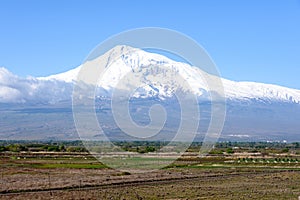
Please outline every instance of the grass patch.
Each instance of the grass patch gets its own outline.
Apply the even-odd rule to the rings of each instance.
[[[49,169],[54,168],[60,168],[77,169],[101,169],[106,168],[108,167],[100,163],[89,163],[91,164],[83,163],[47,163],[45,164],[34,164],[33,168],[34,167],[39,168],[45,168]]]
[[[101,169],[108,168],[107,166],[101,163],[9,163],[11,164],[1,165],[1,167],[6,167],[25,168],[29,168],[46,169],[66,168],[68,169]]]

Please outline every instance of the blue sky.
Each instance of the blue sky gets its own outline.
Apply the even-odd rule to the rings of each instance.
[[[183,33],[193,38],[207,50],[217,65],[223,77],[233,80],[272,83],[290,87],[300,89],[300,0],[243,0],[223,0],[167,1],[156,0],[146,1],[129,0],[119,1],[82,1],[60,0],[38,1],[28,0],[24,1],[8,0],[0,0],[0,65],[20,76],[44,76],[65,71],[78,66],[95,46],[110,36],[129,29],[144,27],[160,27],[172,29]]]

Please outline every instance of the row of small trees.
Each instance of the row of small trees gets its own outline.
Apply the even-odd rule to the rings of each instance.
[[[247,161],[251,162],[254,161],[258,162],[260,161],[267,162],[265,161],[270,161],[274,162],[273,161],[279,162],[283,161],[281,162],[298,162],[298,158],[281,158],[267,159],[261,158],[263,159],[255,158],[240,158],[237,160],[242,161]]]
[[[32,146],[32,145],[13,144],[9,144],[11,145],[1,146],[0,147],[0,152],[15,152],[30,151],[35,152],[39,151],[54,152],[87,152],[87,151],[84,147],[80,146],[72,146],[58,145],[54,145],[44,144]]]

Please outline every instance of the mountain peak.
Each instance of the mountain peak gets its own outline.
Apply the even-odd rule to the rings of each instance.
[[[100,57],[95,58],[95,61],[104,61],[106,67],[105,71],[106,75],[97,84],[100,89],[105,95],[110,94],[124,76],[126,74],[130,72],[138,72],[143,75],[140,80],[144,85],[137,89],[133,97],[140,98],[155,96],[163,98],[170,97],[176,88],[174,87],[166,87],[165,84],[173,84],[165,79],[167,76],[180,75],[190,86],[189,91],[203,98],[209,98],[210,94],[209,88],[206,82],[205,78],[213,76],[196,67],[190,66],[189,64],[174,61],[162,55],[154,53],[150,53],[130,46],[120,45],[112,49]],[[20,78],[10,72],[5,68],[0,67],[0,102],[25,102],[34,100],[39,101],[54,102],[62,100],[71,100],[72,86],[81,70],[83,65],[80,66],[66,72],[45,77],[32,78]],[[221,79],[223,83],[225,92],[225,97],[230,100],[237,101],[261,101],[270,102],[274,101],[279,102],[300,103],[300,90],[292,89],[275,85],[250,82],[236,82],[225,79]],[[158,78],[156,83],[152,83],[149,78],[151,76],[160,76],[160,81]],[[122,89],[127,89],[126,84],[122,84]]]

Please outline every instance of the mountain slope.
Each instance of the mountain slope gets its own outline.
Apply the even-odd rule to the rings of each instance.
[[[106,74],[98,84],[98,87],[102,88],[103,94],[110,94],[124,75],[132,71],[139,71],[143,70],[143,79],[144,86],[140,88],[134,93],[135,98],[156,96],[160,98],[171,97],[176,88],[168,87],[163,87],[167,82],[161,82],[152,83],[146,77],[161,75],[161,81],[168,75],[178,74],[186,80],[190,86],[189,90],[200,97],[208,98],[210,90],[206,82],[202,77],[214,77],[196,68],[184,63],[176,62],[164,56],[129,47],[124,47],[129,49],[130,53],[121,57],[120,59],[114,62],[107,60],[112,65],[106,70]],[[32,101],[36,102],[53,103],[65,100],[69,100],[72,92],[72,84],[76,79],[81,67],[81,66],[63,73],[49,76],[36,78],[32,77],[25,78],[21,78],[11,73],[6,68],[0,68],[0,103],[24,103]],[[275,85],[251,82],[236,82],[225,79],[221,79],[223,83],[226,99],[233,101],[259,101],[270,102],[274,101],[279,102],[300,103],[300,90],[292,89]],[[114,48],[111,52],[119,50],[123,46]],[[150,65],[151,69],[148,69]]]
[[[129,54],[123,56],[118,60],[114,62],[110,61],[111,65],[106,71],[106,75],[98,85],[106,90],[106,94],[111,92],[116,86],[124,74],[128,73],[131,71],[140,71],[150,66],[151,70],[145,70],[144,77],[160,74],[177,73],[185,79],[189,84],[193,93],[199,96],[209,95],[208,94],[210,90],[206,82],[202,77],[207,78],[212,76],[197,68],[184,63],[174,61],[164,56],[129,47],[117,47],[112,51],[116,51],[125,48],[129,49]],[[280,86],[269,84],[250,82],[237,82],[228,80],[222,78],[226,98],[235,101],[247,101],[251,100],[271,102],[274,101],[296,103],[300,103],[300,90],[292,89]],[[137,92],[134,97],[157,95],[163,97],[170,96],[173,91],[168,91],[164,90],[163,84],[158,84],[154,85],[150,82],[144,81],[145,87],[139,90],[141,94]],[[45,77],[37,78],[40,80],[55,80],[64,81],[69,83],[76,81],[77,75],[81,68],[81,66],[79,67],[64,73]],[[168,76],[164,75],[163,78]]]
[[[132,94],[136,99],[130,109],[133,119],[140,125],[147,125],[150,119],[148,114],[149,106],[160,103],[171,113],[166,125],[166,132],[171,133],[178,125],[180,121],[180,114],[179,105],[175,103],[171,97],[180,86],[172,82],[170,78],[179,75],[191,86],[183,90],[187,92],[192,92],[199,97],[200,112],[201,119],[199,133],[205,133],[211,118],[211,104],[208,100],[210,96],[210,89],[205,77],[213,81],[215,77],[185,63],[176,62],[164,56],[129,47],[117,46],[102,58],[105,63],[105,75],[97,84],[97,91],[99,96],[96,100],[97,112],[102,120],[104,129],[113,135],[121,132],[114,123],[110,107],[110,97],[114,89],[118,87],[125,90],[132,89],[129,85],[132,80],[122,79],[125,74],[138,75],[138,81],[143,84]],[[74,84],[82,67],[79,67],[64,73],[43,77],[32,77],[22,78],[15,75],[4,68],[0,68],[0,123],[1,127],[0,136],[3,139],[78,139],[73,119],[71,100]],[[300,128],[300,91],[275,85],[250,82],[236,82],[225,79],[221,79],[223,83],[226,100],[226,118],[222,136],[223,140],[240,140],[244,137],[247,141],[252,140],[300,140],[298,132]],[[111,59],[113,55],[127,51],[130,53],[121,56],[115,63]],[[157,77],[153,83],[153,77]],[[117,84],[122,80],[123,84]]]

